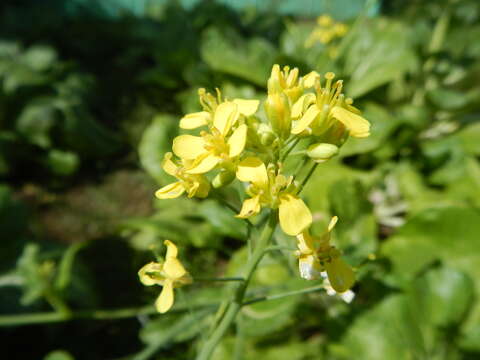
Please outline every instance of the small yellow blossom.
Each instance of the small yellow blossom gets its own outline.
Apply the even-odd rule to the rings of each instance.
[[[189,174],[185,172],[185,167],[176,165],[172,160],[172,153],[166,153],[162,164],[165,172],[172,176],[176,177],[179,181],[167,185],[156,191],[155,196],[160,199],[170,199],[180,197],[185,191],[189,197],[197,196],[195,197],[203,198],[207,196],[210,189],[210,186],[207,179],[202,175]]]
[[[330,43],[336,39],[345,36],[349,28],[344,24],[340,22],[336,22],[328,15],[323,15],[317,18],[317,27],[315,27],[305,42],[305,47],[309,48],[313,46],[317,42],[326,45]]]
[[[311,225],[312,221],[312,216],[310,211],[303,201],[296,194],[298,189],[296,185],[293,181],[293,177],[288,178],[271,168],[267,169],[263,161],[255,157],[249,157],[241,161],[237,169],[237,178],[241,181],[250,183],[246,191],[250,197],[243,202],[242,208],[237,217],[242,218],[247,218],[259,213],[264,206],[279,210],[279,220],[282,230],[289,235],[293,236],[299,234]]]
[[[188,174],[203,174],[213,169],[219,165],[225,168],[230,168],[234,165],[234,161],[243,151],[246,143],[248,126],[244,123],[238,124],[241,115],[245,113],[254,113],[256,110],[256,106],[252,106],[250,103],[227,101],[218,105],[213,114],[212,127],[207,131],[201,131],[200,136],[186,135],[181,135],[175,138],[173,142],[173,152],[182,159],[190,162],[190,167],[184,171]],[[196,119],[192,122],[199,123]],[[239,111],[242,109],[243,113]]]
[[[174,293],[173,289],[191,283],[192,279],[190,275],[185,269],[181,263],[177,258],[178,250],[174,243],[166,239],[163,243],[167,246],[167,251],[165,261],[161,263],[155,262],[151,262],[142,267],[138,273],[140,281],[146,286],[161,285],[163,288],[155,303],[155,306],[158,312],[163,313],[167,312],[172,306],[174,302]]]
[[[334,290],[341,293],[350,289],[353,285],[355,281],[354,273],[352,269],[341,257],[341,252],[330,244],[331,232],[335,226],[338,219],[335,215],[331,220],[326,232],[319,238],[313,238],[307,230],[297,236],[297,242],[298,250],[296,254],[299,260],[299,269],[301,277],[310,280],[321,278],[321,273],[326,271],[330,284]]]
[[[307,135],[324,136],[334,142],[340,141],[347,135],[360,138],[369,136],[370,132],[370,124],[367,120],[360,116],[360,111],[352,106],[352,99],[346,98],[342,92],[343,82],[339,80],[333,83],[335,73],[329,72],[325,74],[326,83],[323,88],[319,79],[316,83],[316,94],[309,93],[301,96],[292,108],[292,116],[297,119],[293,124],[291,133],[295,135]]]

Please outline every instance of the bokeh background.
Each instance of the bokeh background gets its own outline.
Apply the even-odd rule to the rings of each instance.
[[[138,268],[155,258],[150,249],[168,237],[180,246],[182,259],[193,276],[232,276],[245,260],[246,225],[213,199],[201,201],[184,199],[156,201],[153,191],[172,180],[160,170],[161,160],[177,131],[181,114],[199,110],[197,88],[220,88],[227,97],[263,98],[272,64],[298,66],[303,73],[333,71],[345,81],[345,91],[372,123],[372,136],[362,140],[350,139],[337,158],[320,166],[304,193],[319,228],[334,214],[340,217],[333,239],[357,270],[356,298],[350,304],[321,292],[269,301],[243,308],[239,322],[220,345],[213,359],[303,360],[308,359],[404,360],[421,359],[480,359],[480,3],[476,0],[332,0],[198,1],[124,0],[2,0],[0,7],[0,358],[60,360],[85,359],[192,359],[211,320],[226,285],[197,283],[181,290],[174,309],[166,315],[156,315],[151,305],[161,288],[142,288],[137,279]],[[314,285],[299,278],[293,254],[277,252],[265,257],[253,282],[252,294],[273,294]],[[307,41],[317,27],[316,17],[327,14],[348,26],[347,33],[328,42]],[[294,245],[294,239],[277,234],[278,243]]]

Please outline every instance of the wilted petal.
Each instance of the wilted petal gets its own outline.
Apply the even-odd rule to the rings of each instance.
[[[236,217],[239,218],[246,218],[250,217],[259,213],[261,209],[260,202],[260,196],[258,195],[252,198],[248,199],[246,199],[243,203],[242,208],[240,212]]]
[[[238,165],[236,175],[239,180],[246,182],[250,182],[254,184],[259,187],[264,188],[268,185],[268,176],[267,171],[265,165],[262,160],[256,157],[248,157],[241,161]]]
[[[300,275],[303,279],[310,280],[315,280],[320,278],[320,272],[319,265],[316,259],[311,255],[307,255],[309,256],[301,256],[299,259],[299,269]]]
[[[164,284],[163,287],[162,291],[157,299],[155,303],[155,306],[158,312],[163,313],[167,312],[172,306],[174,302],[173,282],[171,280],[167,279]]]
[[[185,115],[180,121],[180,125],[179,123],[180,128],[185,129],[194,129],[208,124],[208,122],[211,117],[210,113],[205,111],[201,111],[203,112],[198,112],[192,113]]]
[[[189,135],[180,135],[173,140],[173,144],[172,148],[174,153],[178,156],[183,159],[194,159],[203,154],[207,152],[204,147],[205,143],[202,137],[200,137]]]
[[[368,137],[370,134],[370,123],[365,119],[359,115],[340,107],[336,106],[331,111],[333,117],[339,121],[348,129],[351,136],[360,138],[364,137]]]
[[[312,216],[310,211],[303,201],[299,198],[290,194],[285,194],[280,197],[279,212],[279,220],[281,228],[286,234],[294,236],[299,234],[310,226],[312,222]]]
[[[248,127],[244,124],[242,124],[235,130],[231,136],[228,141],[229,149],[229,156],[232,157],[238,156],[243,150],[245,147]]]
[[[220,158],[214,155],[210,154],[204,154],[207,155],[202,157],[192,165],[192,167],[187,170],[186,171],[187,174],[202,174],[207,172],[211,170],[217,165],[220,160]]]
[[[184,186],[183,186],[182,182],[176,182],[165,186],[155,192],[155,196],[159,199],[171,199],[176,198],[182,195],[185,190]]]
[[[238,106],[238,110],[242,115],[246,116],[250,116],[256,113],[257,110],[259,105],[259,100],[254,100],[238,99],[234,99],[233,102]]]
[[[320,112],[319,108],[315,105],[311,106],[310,106],[301,119],[294,123],[294,124],[291,131],[292,134],[299,134],[305,130],[315,119],[320,113]]]
[[[352,287],[355,281],[355,275],[351,267],[340,257],[336,257],[329,262],[325,264],[325,268],[327,272],[329,281],[334,290],[341,293],[346,291]]]
[[[223,135],[225,136],[233,125],[235,124],[238,119],[239,115],[236,104],[232,102],[226,102],[219,104],[215,111],[213,123],[214,127]]]

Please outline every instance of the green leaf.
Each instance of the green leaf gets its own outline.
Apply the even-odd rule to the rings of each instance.
[[[59,149],[53,149],[48,153],[46,161],[47,165],[52,172],[57,175],[64,176],[68,176],[73,174],[78,170],[80,160],[76,154],[72,152],[57,150]]]
[[[213,227],[213,228],[218,234],[244,240],[247,235],[247,225],[245,221],[234,217],[234,213],[223,206],[212,200],[208,200],[202,202],[198,210],[200,215],[202,215]]]
[[[50,131],[58,119],[58,111],[51,105],[52,100],[46,99],[42,99],[26,106],[19,115],[16,126],[19,133],[26,137],[31,143],[45,148],[51,147]]]
[[[164,183],[174,181],[174,179],[163,171],[162,166],[163,157],[166,152],[171,151],[171,141],[177,132],[176,124],[173,117],[168,115],[157,115],[152,121],[150,125],[146,128],[143,134],[138,147],[138,151],[141,165],[152,177],[160,183]]]
[[[402,23],[384,19],[379,18],[375,19],[371,19],[362,26],[354,35],[351,41],[351,46],[348,50],[345,57],[345,71],[351,77],[347,85],[347,89],[346,94],[354,98],[361,96],[374,89],[406,74],[415,71],[418,65],[418,61],[413,50],[410,38],[411,34],[406,26]]]
[[[204,61],[216,71],[227,73],[252,82],[260,86],[266,86],[266,82],[270,74],[271,68],[275,62],[277,51],[268,41],[260,38],[253,38],[247,41],[242,38],[232,30],[223,29],[222,31],[216,28],[210,28],[204,32],[201,49],[201,53]]]
[[[36,71],[43,71],[47,70],[52,67],[57,60],[57,56],[56,52],[53,48],[46,46],[36,45],[29,48],[23,53],[22,58],[23,62],[31,68]]]
[[[67,352],[63,350],[56,350],[49,353],[45,356],[43,360],[74,360],[74,357],[70,354]]]

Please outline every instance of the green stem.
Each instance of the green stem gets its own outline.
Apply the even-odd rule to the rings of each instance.
[[[247,301],[242,304],[243,306],[252,304],[264,301],[274,300],[286,297],[308,293],[316,292],[321,290],[325,290],[324,285],[320,285],[312,287],[296,290],[279,294],[271,295],[264,296],[252,299]]]
[[[224,316],[218,325],[200,351],[196,359],[199,360],[209,360],[216,347],[235,319],[243,303],[246,290],[254,272],[263,256],[273,234],[277,224],[277,211],[271,211],[269,219],[265,226],[253,252],[246,265],[244,277],[245,281],[238,284],[235,290],[234,298],[232,300],[229,304]]]
[[[68,321],[78,319],[109,320],[133,317],[140,315],[148,315],[157,313],[156,309],[152,306],[148,306],[146,307],[126,308],[114,310],[86,310],[67,313],[60,312],[38,313],[31,313],[12,315],[6,315],[0,316],[0,327],[26,325],[42,323],[52,323]],[[218,303],[210,303],[212,304],[207,304],[195,306],[194,309],[201,309],[211,307],[218,306]],[[172,313],[182,312],[189,309],[186,307],[177,307],[169,311]]]
[[[194,280],[195,282],[199,281],[208,282],[221,282],[240,281],[244,281],[245,279],[241,277],[233,277],[215,278],[203,278],[195,277]]]
[[[285,160],[289,154],[296,146],[300,140],[300,138],[296,138],[291,144],[289,147],[282,156],[280,161],[282,162],[285,161]]]
[[[298,195],[299,195],[310,178],[313,174],[318,165],[318,163],[314,163],[314,164],[309,171],[301,183],[298,189],[297,194]]]

